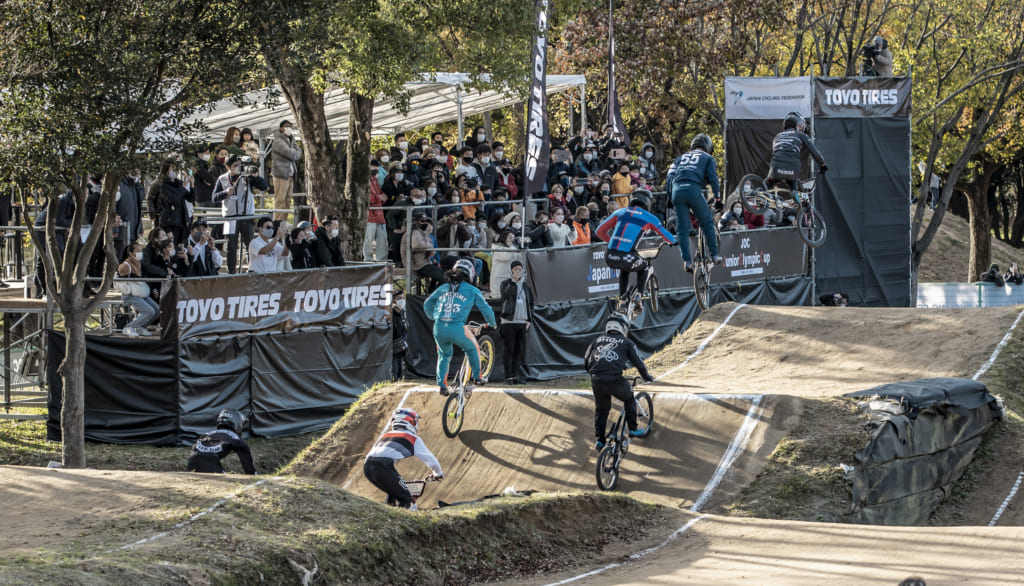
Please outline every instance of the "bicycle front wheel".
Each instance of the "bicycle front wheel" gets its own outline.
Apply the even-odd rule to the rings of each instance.
[[[652,312],[658,312],[659,302],[658,296],[659,292],[659,285],[657,276],[653,272],[649,275],[646,287],[649,295],[649,303]]]
[[[640,437],[645,437],[649,434],[653,427],[654,419],[653,400],[650,394],[646,392],[639,392],[635,397],[637,404],[637,430],[641,433]]]
[[[477,338],[479,348],[480,368],[480,376],[485,379],[489,377],[493,369],[495,353],[495,344],[493,338],[489,335],[484,334]]]
[[[756,215],[763,215],[768,208],[769,202],[766,193],[767,188],[762,178],[757,175],[752,174],[748,174],[741,179],[738,187],[740,203],[745,210]]]
[[[464,414],[464,405],[460,400],[460,393],[456,392],[448,397],[444,405],[442,422],[445,435],[450,438],[456,437],[460,431],[463,424]]]
[[[798,232],[801,238],[809,247],[814,248],[820,247],[825,242],[826,236],[826,225],[823,217],[817,209],[812,207],[803,207],[800,212],[797,219]]]
[[[598,458],[596,476],[598,486],[601,490],[608,491],[614,490],[617,485],[619,474],[619,459],[616,445],[607,445],[601,451]]]

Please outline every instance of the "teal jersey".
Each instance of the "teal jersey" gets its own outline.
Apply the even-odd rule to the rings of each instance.
[[[495,314],[487,303],[480,290],[468,283],[463,282],[456,286],[449,284],[444,284],[437,288],[424,302],[424,309],[427,315],[438,324],[465,324],[469,319],[470,314],[474,308],[478,308],[491,328],[496,327]]]

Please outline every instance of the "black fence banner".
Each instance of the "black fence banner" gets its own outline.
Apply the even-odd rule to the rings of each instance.
[[[389,265],[363,265],[347,267],[171,280],[161,299],[161,316],[162,336],[164,340],[182,339],[206,335],[218,336],[265,331],[290,331],[303,327],[369,324],[379,320],[379,314],[389,312],[392,295]]]
[[[523,195],[524,200],[545,189],[550,155],[550,143],[547,112],[546,83],[547,35],[548,26],[547,13],[549,0],[536,0],[536,31],[531,54],[531,70],[532,83],[527,120],[527,132]]]
[[[909,117],[911,110],[911,84],[909,77],[843,77],[841,78],[813,78],[815,86],[814,97],[814,113],[815,117],[847,118]]]
[[[602,243],[576,247],[526,251],[527,275],[533,288],[537,305],[559,302],[610,297],[618,294],[619,270],[608,267],[605,259],[606,245]],[[794,227],[774,229],[748,230],[722,233],[720,237],[720,252],[724,264],[712,268],[711,279],[712,285],[756,281],[805,274],[807,270],[807,250]],[[693,289],[692,274],[683,271],[681,256],[676,248],[663,248],[653,264],[662,291]],[[696,238],[691,236],[691,251],[696,249]],[[659,237],[653,235],[649,242],[653,245]]]

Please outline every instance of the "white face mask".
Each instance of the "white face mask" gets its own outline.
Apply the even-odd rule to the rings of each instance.
[[[414,199],[412,200],[415,205],[419,205],[424,203],[425,201],[425,199],[421,198],[417,199]]]
[[[478,142],[486,142],[486,134],[477,134],[477,138]]]
[[[172,181],[177,179],[177,173],[173,170],[169,170],[167,176]]]
[[[388,155],[384,155],[380,157],[380,161],[383,163],[385,163],[389,162],[390,158]]]
[[[518,230],[522,228],[522,224],[519,222],[514,222],[512,223],[512,227],[514,230]]]
[[[649,150],[644,152],[646,153],[645,154],[646,158],[652,158],[654,154],[654,152]]]
[[[402,181],[404,178],[404,173],[396,173],[395,176],[396,181]]]
[[[238,144],[236,143],[240,143],[240,136],[236,135],[235,134],[232,138],[232,142]]]
[[[269,239],[273,237],[274,232],[272,228],[265,228],[260,231],[262,235],[265,239]]]
[[[407,150],[408,146],[408,142],[406,141],[402,141],[397,144],[397,145],[400,150]]]
[[[497,160],[501,160],[503,157],[503,151],[499,151],[494,151],[494,155]]]
[[[574,192],[577,194],[581,194],[583,191],[583,186],[574,186]]]
[[[497,223],[497,227],[500,229],[504,229],[507,225],[507,223],[503,221],[498,221]]]
[[[339,235],[339,230],[337,228],[329,230],[329,234],[330,238],[335,238]]]
[[[433,187],[429,187],[426,191],[428,196],[433,197],[437,192],[437,188]]]
[[[284,135],[290,137],[293,135],[293,129],[290,127],[286,127],[283,131]]]
[[[733,213],[737,215],[741,214],[742,212],[742,207],[740,206],[733,208]]]
[[[135,251],[134,256],[136,259],[141,261],[143,259],[144,253],[140,251],[141,252],[136,252]]]
[[[451,198],[451,202],[454,203],[459,203],[460,201],[460,197],[456,196],[454,196]]]
[[[587,153],[583,155],[583,157],[586,162],[590,162],[592,160],[593,156],[592,154],[588,153]]]
[[[400,311],[404,311],[406,304],[406,303],[405,299],[400,299],[395,301],[395,305]]]
[[[199,154],[199,159],[205,162],[208,162],[210,159],[210,155],[208,154],[201,154],[200,156]]]
[[[491,157],[484,156],[486,157],[481,157],[481,163],[485,165],[489,164],[491,159],[489,158]]]

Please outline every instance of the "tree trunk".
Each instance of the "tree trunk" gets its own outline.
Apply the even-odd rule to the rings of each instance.
[[[370,171],[368,162],[371,157],[371,136],[373,121],[374,97],[351,92],[347,151],[348,169],[344,191],[344,204],[341,215],[341,232],[349,235],[347,258],[364,259],[361,250],[367,222],[370,192]]]
[[[334,146],[330,136],[324,106],[324,93],[315,89],[304,72],[293,65],[287,57],[283,58],[276,54],[277,48],[268,46],[264,51],[265,60],[271,72],[277,79],[296,119],[297,126],[301,134],[307,198],[321,221],[327,216],[339,214],[342,206],[342,198],[338,184],[334,160]]]
[[[525,153],[525,142],[526,128],[525,123],[527,107],[526,103],[521,102],[513,105],[509,108],[512,125],[512,138],[506,145],[506,152],[515,153],[516,160],[512,161],[514,165],[520,160],[519,156]],[[506,155],[506,158],[512,159],[512,157]]]
[[[1016,248],[1020,248],[1024,237],[1024,174],[1019,174],[1015,183],[1016,187],[1016,208],[1012,228],[1010,244]]]
[[[974,282],[980,279],[981,274],[988,270],[991,260],[991,216],[989,212],[987,186],[990,175],[984,173],[967,189],[967,199],[970,215],[969,219],[970,231],[970,258],[967,278],[969,282]]]
[[[58,370],[63,387],[61,415],[62,451],[62,465],[67,468],[84,468],[86,464],[84,429],[84,368],[86,356],[85,337],[85,324],[88,314],[79,311],[65,312],[64,317],[66,342],[65,349],[65,357]]]

